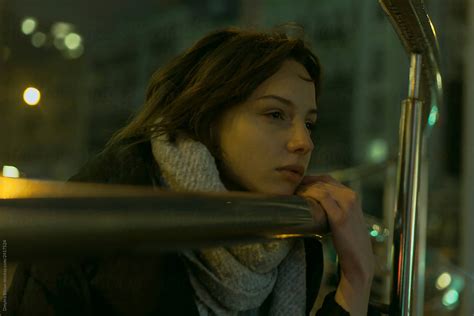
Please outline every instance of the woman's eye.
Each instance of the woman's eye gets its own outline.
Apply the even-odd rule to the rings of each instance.
[[[307,122],[306,124],[306,128],[311,132],[313,131],[315,127],[315,123],[311,122]]]
[[[279,112],[280,111],[277,111],[273,112],[267,114],[269,115],[273,118],[278,119],[283,119],[283,113]]]

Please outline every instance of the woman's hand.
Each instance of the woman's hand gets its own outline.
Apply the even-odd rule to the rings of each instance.
[[[355,192],[328,175],[308,176],[304,178],[296,194],[309,200],[311,205],[315,208],[322,207],[327,214],[335,248],[338,254],[341,268],[341,279],[337,289],[335,299],[341,306],[353,315],[366,315],[367,311],[371,285],[374,272],[374,256],[360,202]]]

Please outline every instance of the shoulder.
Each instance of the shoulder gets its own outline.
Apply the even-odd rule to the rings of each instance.
[[[118,184],[143,185],[152,185],[159,177],[159,168],[153,157],[150,141],[146,141],[134,139],[128,139],[118,143],[107,147],[101,152],[91,159],[73,176],[68,180],[75,182],[88,182]]]

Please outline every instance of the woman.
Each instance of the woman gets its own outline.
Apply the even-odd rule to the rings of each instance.
[[[320,82],[320,66],[317,58],[301,39],[290,39],[282,33],[271,34],[233,29],[226,29],[209,34],[184,53],[153,75],[147,92],[145,105],[130,123],[113,137],[100,155],[91,161],[71,180],[106,183],[148,185],[179,191],[221,191],[232,190],[284,195],[298,194],[308,200],[312,208],[322,207],[327,215],[340,262],[341,276],[337,290],[327,296],[319,315],[366,315],[374,266],[372,252],[360,205],[354,192],[328,176],[304,177],[314,145],[310,136],[317,119],[317,104]],[[118,258],[86,259],[79,263],[45,263],[20,267],[9,294],[9,310],[21,315],[35,314],[172,315],[308,315],[318,293],[322,272],[322,252],[320,242],[308,239],[276,242],[164,254],[148,259]]]

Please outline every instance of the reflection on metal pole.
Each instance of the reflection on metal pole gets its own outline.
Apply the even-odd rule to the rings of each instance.
[[[429,167],[430,167],[427,152],[427,146],[428,142],[425,134],[422,139],[420,174],[419,188],[418,201],[417,220],[415,234],[416,232],[415,240],[416,239],[414,275],[415,288],[413,305],[414,309],[413,311],[414,315],[424,315],[425,279],[426,281],[425,274],[426,270],[425,266],[426,262],[427,221],[428,215],[428,211]]]
[[[397,287],[393,289],[391,297],[391,314],[396,315],[411,315],[416,309],[411,300],[415,291],[414,272],[414,264],[416,241],[415,233],[417,216],[419,181],[421,153],[422,102],[416,99],[419,94],[421,64],[421,55],[413,54],[411,58],[409,94],[409,98],[402,103],[402,110],[400,124],[400,141],[399,160],[397,180],[397,198],[394,229],[393,252],[393,284]]]

